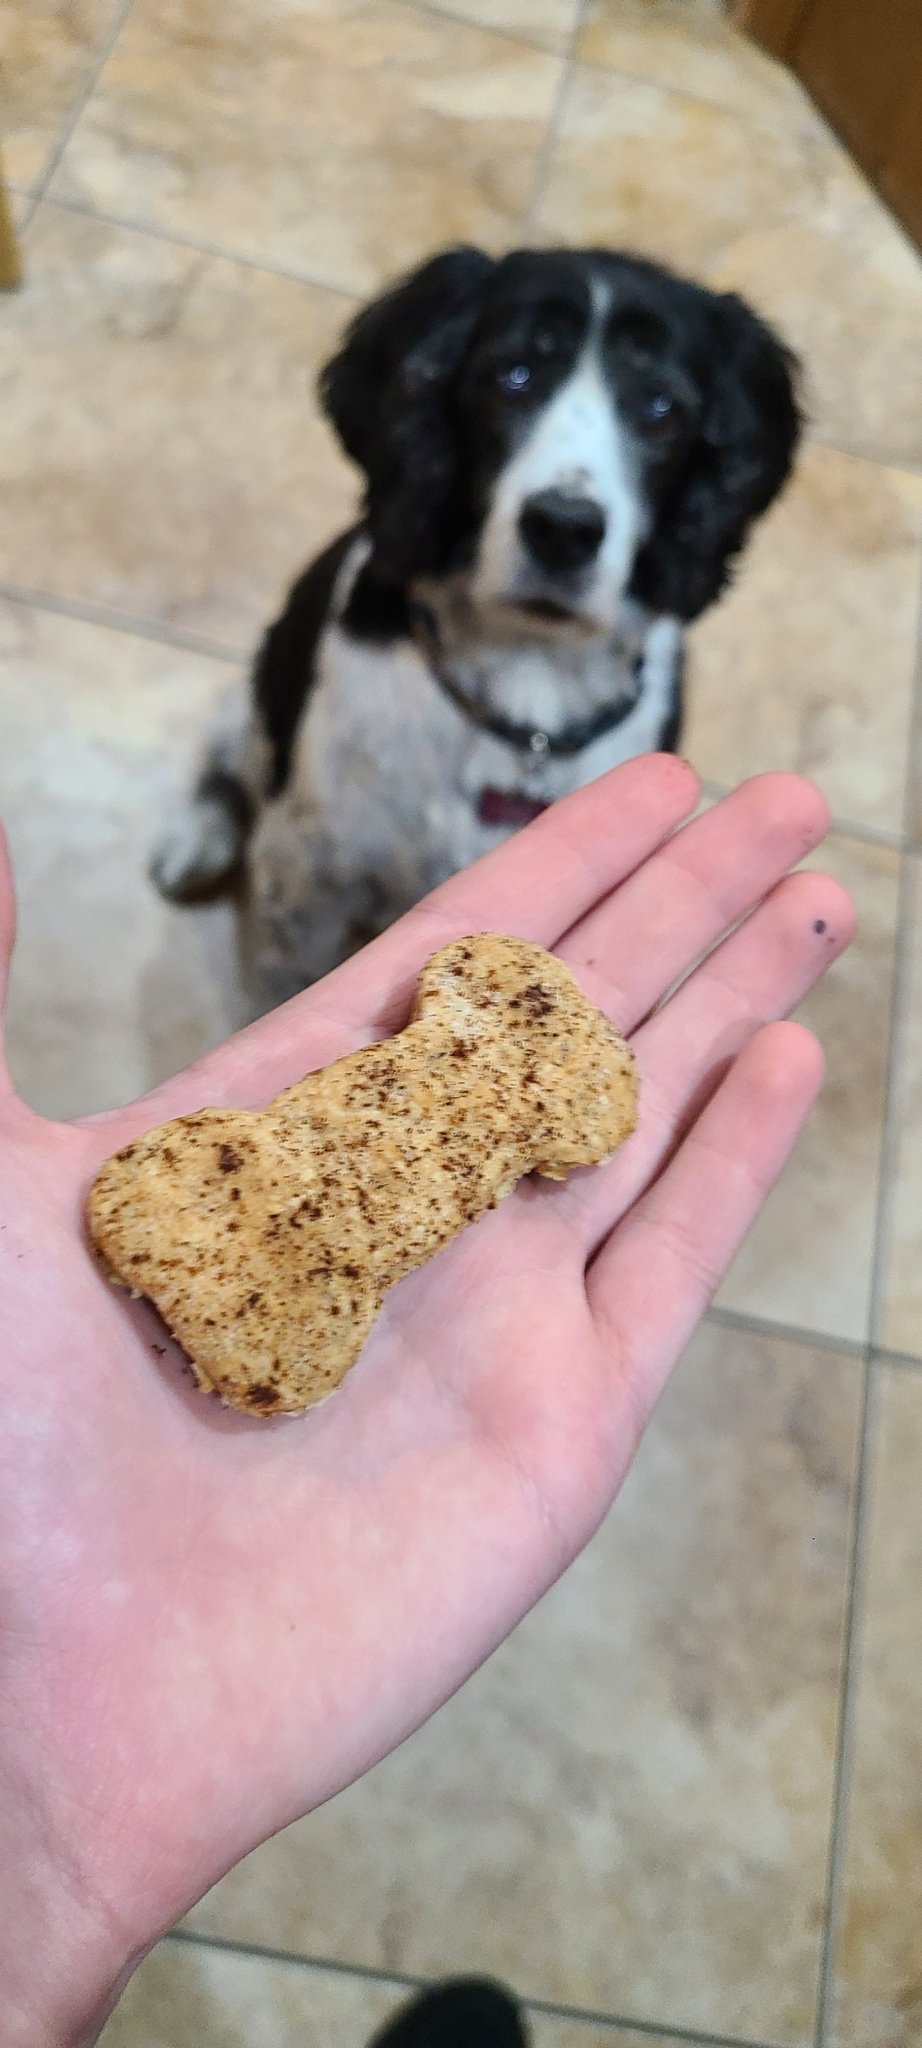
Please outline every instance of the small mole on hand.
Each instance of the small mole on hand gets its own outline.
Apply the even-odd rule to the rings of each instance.
[[[160,1357],[166,1356],[166,1346],[162,1346],[154,1342],[151,1347],[154,1354]]]
[[[826,933],[827,929],[827,925],[826,920],[820,918],[815,921],[813,927],[814,932],[818,935],[822,935]]]

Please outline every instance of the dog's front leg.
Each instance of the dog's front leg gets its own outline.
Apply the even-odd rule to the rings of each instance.
[[[327,836],[293,829],[281,818],[269,815],[252,844],[244,895],[240,906],[241,954],[246,981],[260,1007],[267,1008],[282,1002],[331,972],[390,920],[382,911],[382,890],[373,874],[347,869],[342,852]]]

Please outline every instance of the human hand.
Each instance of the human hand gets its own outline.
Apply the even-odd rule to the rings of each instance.
[[[657,1395],[791,1148],[821,1079],[820,1049],[800,1027],[778,1024],[850,938],[852,909],[838,884],[817,875],[784,876],[826,830],[823,800],[795,777],[762,777],[669,838],[697,800],[694,776],[682,762],[656,757],[632,764],[566,801],[431,898],[334,975],[127,1110],[69,1127],[39,1120],[0,1082],[0,1909],[0,1956],[9,2048],[91,2042],[128,1971],[162,1931],[251,1846],[346,1785],[415,1728],[494,1647],[590,1537],[614,1497]],[[331,1403],[296,1421],[252,1421],[207,1402],[178,1371],[179,1356],[150,1309],[109,1288],[88,1254],[82,1220],[85,1193],[100,1162],[139,1131],[208,1102],[257,1106],[305,1072],[400,1026],[422,961],[450,938],[488,927],[551,945],[634,1044],[641,1072],[640,1128],[611,1164],[557,1185],[529,1182],[390,1295],[362,1359]],[[0,932],[11,947],[12,900],[0,888]],[[661,1008],[665,991],[722,940]]]

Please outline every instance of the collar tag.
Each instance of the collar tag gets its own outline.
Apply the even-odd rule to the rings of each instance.
[[[523,792],[501,790],[491,785],[481,790],[477,803],[477,814],[481,823],[490,826],[508,826],[516,829],[526,826],[549,808],[548,801],[531,797]]]

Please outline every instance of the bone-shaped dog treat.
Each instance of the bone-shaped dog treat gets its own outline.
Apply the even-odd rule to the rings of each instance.
[[[208,1109],[178,1119],[127,1146],[103,1167],[89,1195],[89,1230],[112,1278],[151,1300],[184,1348],[200,1383],[236,1407],[259,1413],[298,1412],[326,1397],[362,1350],[386,1291],[502,1198],[530,1170],[560,1180],[572,1167],[605,1159],[635,1126],[636,1084],[632,1054],[560,961],[524,941],[487,934],[455,942],[431,958],[423,971],[411,1022],[399,1035],[356,1052],[287,1089],[263,1112]]]

